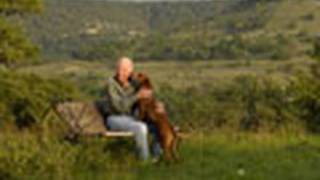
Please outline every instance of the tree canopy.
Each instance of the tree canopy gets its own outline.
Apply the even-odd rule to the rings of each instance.
[[[42,5],[41,0],[1,0],[0,5],[0,10],[1,14],[8,15],[18,14],[33,13],[38,12],[42,9]]]
[[[17,15],[21,16],[30,13],[37,13],[41,11],[42,5],[40,0],[1,0],[0,5],[0,63],[9,66],[16,64],[22,63],[26,62],[28,58],[34,57],[37,53],[37,49],[32,43],[25,35],[22,30],[22,28],[18,25],[13,24],[9,19],[13,16],[17,16]]]

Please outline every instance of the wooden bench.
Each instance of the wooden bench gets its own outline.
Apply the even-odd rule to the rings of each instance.
[[[44,117],[45,119],[52,115],[56,115],[60,119],[64,120],[68,124],[70,128],[70,133],[77,135],[93,136],[97,135],[105,137],[132,137],[134,133],[128,132],[118,132],[108,131],[105,124],[105,118],[101,108],[105,108],[106,101],[85,102],[81,101],[72,101],[68,102],[64,102],[58,103],[54,105],[45,113]]]
[[[103,114],[103,109],[106,108],[107,102],[102,100],[101,101],[89,102],[78,101],[74,101],[58,103],[51,107],[48,112],[45,113],[44,118],[48,117],[51,114],[56,114],[59,118],[63,120],[69,125],[70,129],[70,133],[77,135],[93,136],[114,137],[132,137],[134,133],[130,132],[118,132],[110,131],[106,128],[105,121],[107,115]],[[185,133],[178,132],[179,136],[186,139],[189,135]]]

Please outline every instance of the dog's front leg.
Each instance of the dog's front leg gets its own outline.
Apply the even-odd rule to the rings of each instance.
[[[142,104],[140,104],[139,107],[139,112],[138,116],[139,120],[144,121],[145,121],[146,115],[146,109],[144,105]]]

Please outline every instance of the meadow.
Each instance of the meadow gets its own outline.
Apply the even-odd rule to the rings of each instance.
[[[151,78],[156,87],[156,94],[158,98],[165,102],[173,123],[180,126],[189,136],[182,142],[180,150],[183,161],[173,165],[145,163],[138,160],[135,155],[133,140],[124,138],[109,139],[98,137],[82,137],[76,143],[65,140],[67,125],[62,121],[54,117],[30,125],[26,128],[20,128],[10,121],[2,121],[0,136],[0,179],[165,179],[307,179],[318,179],[320,174],[317,170],[320,161],[320,151],[319,136],[313,133],[309,127],[315,123],[302,118],[300,107],[291,99],[295,97],[294,83],[300,73],[308,74],[310,70],[315,64],[311,59],[304,57],[286,61],[217,61],[179,62],[175,61],[157,62],[136,62],[136,70],[147,73]],[[68,86],[74,86],[81,94],[74,97],[78,100],[95,100],[103,96],[106,79],[114,73],[114,64],[105,62],[63,61],[51,63],[44,63],[15,69],[17,73],[26,77],[33,76],[40,78],[34,82],[35,87],[39,86],[38,94],[30,92],[31,98],[37,96],[43,87],[49,92],[56,95],[72,93]],[[64,83],[53,87],[48,91],[43,81],[53,78],[63,79]]]
[[[240,134],[234,135],[223,132],[217,132],[209,134],[198,134],[184,141],[181,147],[182,162],[168,166],[164,164],[150,164],[139,162],[133,155],[133,150],[134,146],[132,141],[121,139],[112,140],[100,139],[82,139],[80,143],[76,144],[72,144],[62,141],[55,137],[40,137],[28,132],[19,133],[14,135],[4,135],[2,131],[1,142],[1,177],[4,179],[160,179],[245,179],[250,179],[254,180],[261,179],[319,179],[319,152],[320,148],[319,137],[315,136],[287,135],[279,134],[275,135]]]

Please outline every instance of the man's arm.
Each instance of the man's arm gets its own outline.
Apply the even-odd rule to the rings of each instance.
[[[122,95],[117,86],[112,80],[110,80],[107,88],[109,99],[113,108],[119,113],[130,113],[131,109],[131,108],[133,105],[138,99],[138,98],[137,94],[127,95],[126,96]]]

